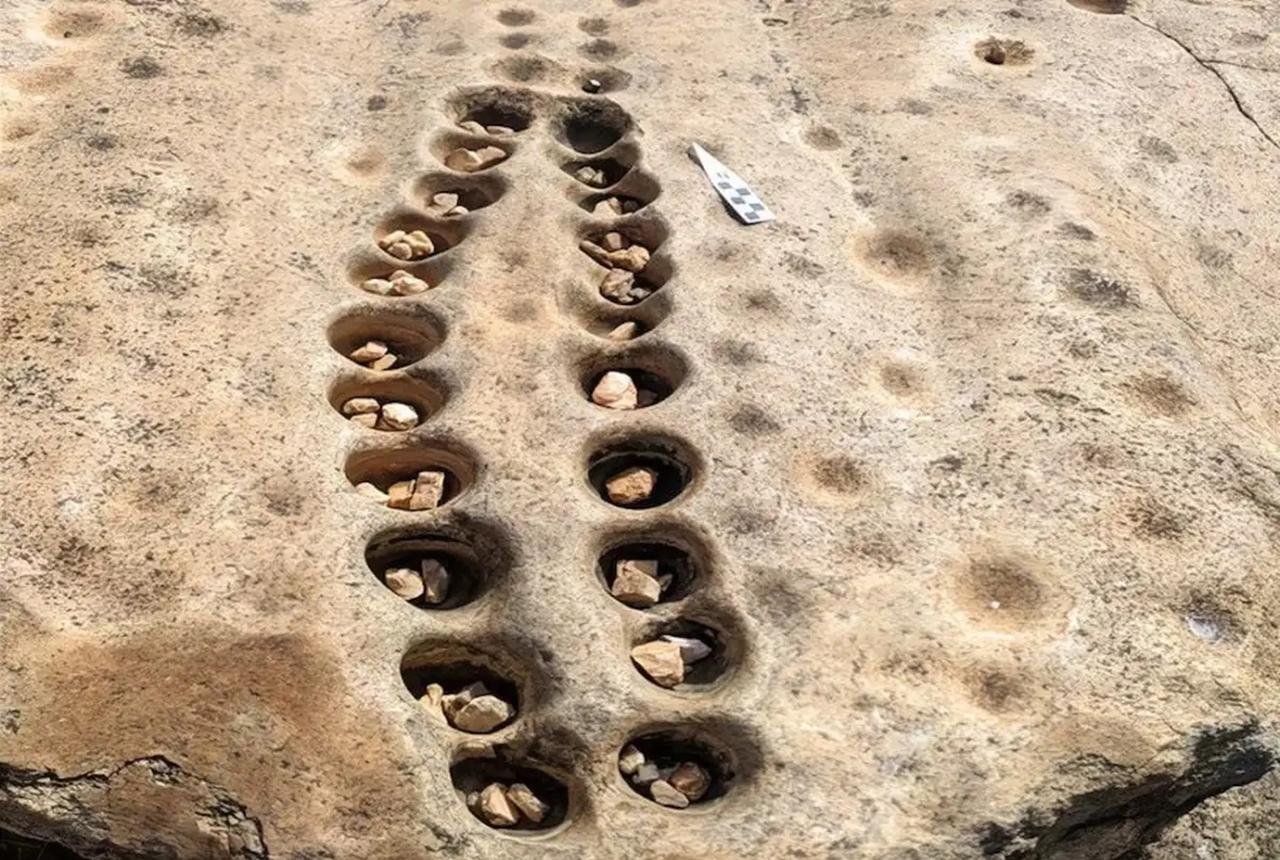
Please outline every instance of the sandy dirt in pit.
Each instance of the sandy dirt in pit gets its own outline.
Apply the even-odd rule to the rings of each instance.
[[[490,857],[1117,858],[1251,860],[1280,853],[1275,780],[1280,397],[1275,279],[1280,13],[1264,4],[1029,0],[996,6],[961,2],[544,2],[0,0],[0,391],[0,475],[0,857],[22,838],[52,841],[83,857]],[[457,662],[481,666],[520,690],[517,718],[491,735],[465,735],[426,715],[406,683]],[[644,735],[682,739],[716,771],[718,799],[678,814],[635,794],[616,772],[619,749]],[[689,557],[678,598],[641,611],[614,601],[597,571],[599,557],[637,542],[670,546]],[[404,603],[376,577],[404,538],[448,552],[472,580],[464,604],[434,611]],[[498,833],[473,817],[458,793],[499,768],[534,779],[556,802],[549,831]],[[628,647],[690,623],[712,632],[716,654],[698,683],[662,690],[632,667]],[[672,466],[673,500],[649,511],[608,506],[591,483],[601,456],[659,456]],[[640,304],[615,306],[594,290],[603,273],[577,247],[617,226],[651,252]],[[731,220],[685,152],[697,140],[752,182],[779,220],[749,229]],[[433,288],[403,298],[369,295],[358,284],[396,269],[375,240],[424,226],[442,252],[407,268]],[[391,511],[357,492],[352,482],[388,483],[425,467],[450,472],[445,506],[436,512]],[[654,375],[667,397],[634,413],[598,409],[586,395],[597,374],[619,367]],[[334,408],[355,394],[411,400],[426,419],[405,433],[359,428]],[[501,146],[501,164],[461,178],[442,164],[456,147]],[[405,362],[379,374],[344,357],[375,335],[392,343]],[[517,133],[481,142],[456,124],[485,109]],[[462,190],[468,215],[432,217],[429,195],[445,186]],[[603,193],[636,199],[640,211],[608,219],[588,211]],[[573,178],[587,164],[619,184],[603,192]],[[625,344],[604,335],[629,319],[644,332]]]

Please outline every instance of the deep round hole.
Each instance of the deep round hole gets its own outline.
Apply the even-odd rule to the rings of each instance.
[[[391,404],[402,404],[412,408],[418,417],[413,426],[421,425],[442,408],[446,400],[443,385],[416,378],[402,377],[368,381],[361,376],[351,375],[338,380],[331,386],[328,399],[332,407],[345,419],[378,431],[399,432],[413,428],[401,426],[401,421],[405,416],[402,410],[388,411],[384,417],[380,410],[352,409],[352,400],[375,400],[381,408]],[[352,417],[357,414],[375,416],[379,419],[371,426]]]
[[[349,311],[331,323],[328,330],[328,340],[332,348],[353,364],[372,369],[379,359],[357,360],[353,355],[373,355],[385,347],[382,364],[386,364],[385,356],[390,354],[395,360],[382,369],[386,371],[398,370],[413,364],[425,357],[443,342],[445,335],[443,324],[423,310],[415,315],[389,313],[367,307],[361,307]],[[375,345],[371,351],[357,352],[371,343]]]
[[[525,704],[519,685],[508,671],[511,662],[506,656],[496,656],[486,651],[450,642],[423,642],[413,647],[402,659],[400,673],[406,688],[428,715],[459,731],[475,734],[488,734],[506,727],[518,720]],[[450,720],[438,703],[432,701],[429,692],[430,685],[439,685],[445,695],[455,695],[476,683],[484,684],[487,693],[500,699],[511,707],[511,716],[499,724],[485,730],[469,729]]]
[[[716,627],[686,617],[661,621],[647,626],[631,643],[632,649],[650,642],[660,641],[665,636],[699,640],[711,649],[709,654],[692,662],[686,661],[682,680],[675,684],[662,683],[639,665],[633,655],[632,660],[634,668],[648,681],[666,689],[686,690],[713,685],[723,678],[732,667],[735,648],[728,635]]]
[[[689,550],[671,540],[655,533],[628,538],[611,545],[600,554],[597,563],[597,577],[607,592],[632,608],[649,608],[641,603],[621,599],[613,592],[621,561],[653,562],[658,579],[667,583],[659,592],[657,603],[667,603],[683,599],[695,588],[701,576],[701,563]]]
[[[546,831],[556,828],[567,820],[570,807],[570,791],[565,782],[531,762],[510,761],[501,753],[495,758],[461,758],[450,766],[451,779],[462,800],[474,817],[489,826],[512,831]],[[517,821],[511,824],[498,824],[487,818],[479,803],[485,790],[495,784],[504,787],[520,784],[528,787],[546,808],[539,821],[535,822],[520,814]]]
[[[355,451],[348,456],[344,469],[346,476],[356,490],[374,502],[393,509],[420,512],[443,507],[457,500],[473,483],[476,473],[474,457],[459,446],[446,442],[415,442],[397,447],[371,447]],[[441,485],[438,497],[432,489]]]
[[[605,100],[576,100],[567,104],[563,112],[555,121],[553,131],[557,140],[578,152],[586,154],[601,152],[620,140],[633,125],[630,116],[615,103]]]
[[[589,483],[600,498],[609,504],[626,509],[638,510],[655,508],[675,500],[693,480],[694,474],[686,452],[677,444],[668,439],[649,438],[628,440],[599,449],[588,460],[587,477]]]
[[[630,739],[619,751],[618,762],[620,776],[631,789],[644,798],[669,808],[677,808],[654,800],[651,777],[655,773],[669,785],[674,781],[688,790],[696,780],[688,780],[688,768],[676,776],[675,769],[685,764],[694,765],[705,777],[705,783],[695,795],[697,799],[689,798],[689,806],[711,803],[729,792],[737,775],[733,756],[694,728],[674,727],[638,735]],[[652,770],[645,768],[645,764],[652,766]]]
[[[622,305],[608,300],[593,291],[583,290],[572,282],[568,282],[560,301],[588,332],[613,344],[620,344],[646,337],[659,326],[670,312],[671,304],[669,297],[664,292],[634,305]],[[619,326],[625,326],[620,332]]]
[[[388,570],[405,569],[422,572],[424,562],[433,562],[444,568],[448,575],[448,583],[445,599],[437,603],[430,602],[426,594],[405,601],[411,605],[426,610],[446,610],[460,608],[477,600],[491,589],[505,574],[508,556],[498,535],[486,528],[472,525],[467,528],[442,527],[428,531],[395,531],[378,535],[368,543],[365,552],[365,561],[373,575],[386,587]]]

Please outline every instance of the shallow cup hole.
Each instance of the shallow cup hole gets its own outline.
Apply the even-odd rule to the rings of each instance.
[[[586,70],[577,77],[576,82],[578,89],[587,94],[601,94],[623,90],[627,88],[631,81],[631,75],[619,69],[607,67],[599,67]]]
[[[337,381],[331,386],[328,399],[332,407],[345,419],[365,428],[387,432],[403,432],[419,426],[442,408],[446,399],[443,386],[436,382],[404,376],[372,381],[356,376],[348,376]],[[357,347],[357,355],[366,354],[359,352],[363,347]]]
[[[655,508],[668,503],[680,496],[693,480],[693,470],[689,463],[688,454],[669,439],[646,438],[629,440],[598,449],[588,460],[587,481],[599,497],[608,504],[625,509],[639,510]]]
[[[496,758],[461,758],[450,767],[451,780],[460,797],[473,816],[488,826],[509,831],[546,831],[556,828],[568,819],[570,804],[570,791],[565,782],[535,764],[508,760],[500,752]],[[534,809],[536,821],[519,804],[507,799],[499,801],[493,796],[499,792],[509,799],[512,786],[525,786],[540,804]]]
[[[412,190],[413,197],[431,216],[448,218],[457,217],[486,208],[501,199],[507,191],[508,183],[499,175],[491,173],[463,176],[442,172],[434,172],[418,178],[414,183]]]
[[[505,87],[484,87],[459,94],[450,100],[451,111],[457,123],[477,123],[486,129],[493,127],[506,128],[515,133],[528,129],[534,118],[534,103],[529,93]],[[529,37],[524,34],[508,34],[502,43],[508,47],[518,48],[527,42]]]
[[[728,793],[735,779],[734,758],[726,751],[691,729],[676,727],[639,735],[628,741],[619,752],[617,763],[620,776],[631,789],[645,799],[671,809],[681,809],[712,802]]]
[[[471,485],[475,477],[474,457],[457,447],[428,443],[420,443],[401,447],[373,447],[355,451],[348,456],[344,470],[347,478],[360,494],[375,503],[397,510],[427,512],[443,507],[457,500]]]
[[[417,315],[397,314],[363,308],[359,308],[348,312],[331,323],[328,330],[328,340],[332,348],[351,363],[373,370],[390,371],[402,369],[419,361],[439,346],[445,338],[444,326],[435,317],[422,313]]]

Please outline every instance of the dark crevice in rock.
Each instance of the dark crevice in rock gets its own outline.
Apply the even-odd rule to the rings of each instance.
[[[1052,822],[1040,809],[1031,811],[1012,827],[990,822],[981,827],[976,837],[982,856],[1016,860],[1133,860],[1141,855],[1143,847],[1156,841],[1168,827],[1205,801],[1231,789],[1254,782],[1268,774],[1274,766],[1274,754],[1262,740],[1255,724],[1211,730],[1199,736],[1193,746],[1188,767],[1181,773],[1155,775],[1134,783],[1106,788],[1075,796]]]
[[[193,842],[188,834],[178,832],[184,824],[200,838],[216,843],[217,856],[247,860],[270,860],[261,821],[248,814],[247,808],[211,782],[184,770],[182,766],[159,754],[130,759],[110,769],[63,776],[51,771],[37,771],[0,762],[0,858],[26,859],[25,849],[34,843],[40,860],[63,858],[152,858],[179,856]],[[151,834],[123,846],[113,839],[110,795],[139,791],[139,785],[160,791],[171,788],[178,803],[187,805],[184,823],[169,815],[176,832]],[[127,826],[138,822],[116,821]]]
[[[1143,26],[1159,34],[1177,45],[1198,64],[1213,74],[1222,84],[1226,89],[1239,113],[1251,123],[1273,147],[1280,148],[1280,145],[1265,129],[1243,104],[1230,83],[1212,62],[1203,59],[1192,50],[1186,43],[1156,26],[1126,12],[1126,16]]]

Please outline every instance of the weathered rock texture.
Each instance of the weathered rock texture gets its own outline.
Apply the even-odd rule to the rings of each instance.
[[[1280,712],[1280,332],[1276,201],[1280,199],[1280,12],[1274,4],[1102,0],[983,2],[532,0],[508,3],[152,0],[0,0],[0,392],[0,852],[43,839],[83,857],[478,858],[547,857],[1242,860],[1280,855],[1276,714]],[[617,771],[618,751],[644,733],[705,752],[716,771],[701,813],[666,810],[632,790]],[[673,543],[694,560],[676,598],[639,610],[611,598],[598,559],[624,541]],[[470,683],[481,670],[518,693],[517,719],[488,736],[456,732],[416,702],[428,682]],[[603,501],[588,467],[615,453],[674,458],[675,499],[652,510],[620,510]],[[674,692],[645,681],[627,653],[681,620],[717,631],[717,650]],[[732,221],[684,151],[697,140],[751,181],[780,219],[751,229]],[[379,581],[408,540],[449,555],[450,596],[438,609],[404,602]],[[486,827],[464,800],[493,783],[527,785],[548,807],[543,834]],[[597,294],[604,272],[577,245],[614,228],[651,254],[622,307]],[[625,413],[594,406],[584,383],[611,369],[654,373],[674,389],[660,404]],[[423,425],[396,434],[356,426],[333,404],[358,395],[422,404]],[[396,511],[354,489],[411,479],[424,470],[447,475],[440,510]],[[424,262],[379,256],[378,236],[426,228],[434,249]],[[460,185],[441,163],[451,151],[491,146],[505,156]],[[368,341],[387,342],[396,362],[381,373],[346,357]],[[362,290],[401,267],[423,283],[403,296]],[[458,193],[464,214],[427,214],[435,193]],[[574,179],[584,166],[619,184],[604,190]],[[607,333],[634,319],[640,336],[616,342]],[[458,122],[511,127],[491,139]]]

